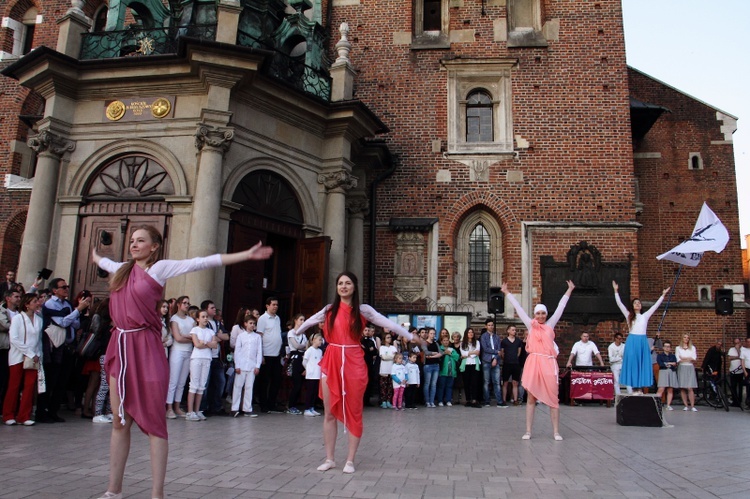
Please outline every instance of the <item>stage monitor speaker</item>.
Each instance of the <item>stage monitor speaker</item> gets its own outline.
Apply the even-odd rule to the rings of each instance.
[[[619,425],[624,426],[661,427],[666,425],[663,419],[662,404],[660,398],[655,395],[644,394],[642,395],[616,395],[616,420]]]
[[[715,310],[717,315],[733,315],[733,289],[716,289],[715,294]]]
[[[500,314],[504,313],[504,295],[501,291],[499,287],[489,287],[488,312],[492,314]]]

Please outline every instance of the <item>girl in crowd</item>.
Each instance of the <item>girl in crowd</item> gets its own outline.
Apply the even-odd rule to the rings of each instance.
[[[696,413],[694,389],[697,388],[697,379],[694,364],[697,359],[697,352],[695,347],[691,342],[689,334],[684,334],[680,345],[676,348],[675,353],[676,359],[678,363],[677,372],[681,398],[684,406],[683,410],[686,411],[690,410]]]
[[[297,407],[304,379],[302,362],[304,353],[307,348],[308,342],[307,337],[302,333],[295,331],[304,323],[305,319],[304,314],[298,313],[290,321],[290,329],[287,335],[287,339],[290,351],[289,360],[292,364],[292,388],[290,393],[287,413],[294,415],[302,415],[302,412]]]
[[[452,407],[453,384],[457,374],[457,362],[460,357],[460,353],[452,347],[449,336],[442,336],[441,343],[439,347],[442,356],[438,380],[437,383],[436,398],[440,407],[445,406]]]
[[[572,281],[566,281],[568,289],[561,299],[555,312],[548,320],[546,306],[542,304],[537,304],[534,309],[534,317],[532,321],[508,289],[507,283],[502,283],[501,290],[506,297],[513,306],[516,312],[529,331],[526,348],[528,355],[524,368],[521,381],[528,395],[528,403],[526,409],[526,432],[521,439],[530,440],[537,400],[547,405],[550,409],[551,421],[555,440],[559,441],[563,439],[559,432],[558,370],[554,328],[561,317],[575,286]]]
[[[440,361],[442,354],[440,353],[438,345],[435,340],[435,336],[436,332],[434,328],[429,328],[426,344],[423,348],[425,356],[424,379],[423,391],[425,400],[426,407],[431,408],[436,407],[434,402],[440,367]]]
[[[173,338],[169,330],[170,308],[169,300],[160,300],[157,304],[157,310],[159,313],[161,319],[162,329],[161,339],[164,347],[165,354],[168,358],[169,348],[173,343]]]
[[[403,353],[396,353],[391,371],[391,375],[393,394],[392,405],[395,410],[402,410],[404,401],[404,392],[407,381],[407,369],[403,362]]]
[[[239,415],[241,398],[242,400],[242,410],[245,416],[252,417],[258,417],[252,410],[253,387],[255,379],[259,372],[263,361],[262,348],[262,339],[259,334],[255,332],[256,319],[249,313],[244,316],[244,322],[241,331],[236,337],[234,358],[235,376],[232,394],[232,410],[234,418]]]
[[[481,408],[478,398],[479,377],[481,377],[481,368],[479,355],[480,353],[480,347],[479,343],[476,339],[472,328],[466,328],[460,350],[462,359],[461,364],[463,368],[463,382],[467,407]]]
[[[110,475],[108,488],[102,499],[121,499],[123,478],[130,447],[130,431],[134,421],[149,436],[152,468],[152,498],[163,499],[168,450],[166,419],[164,413],[164,405],[167,395],[169,372],[161,341],[161,325],[154,303],[163,296],[163,288],[168,278],[194,271],[251,260],[267,259],[273,250],[258,243],[247,251],[179,261],[158,259],[163,242],[161,235],[153,226],[141,226],[131,234],[129,249],[133,259],[123,264],[102,257],[94,250],[92,256],[95,263],[110,274],[110,312],[115,329],[112,334],[106,357],[105,365],[111,384],[116,389],[110,390],[112,406],[118,408],[118,415],[113,423],[110,451]]]
[[[22,296],[19,308],[20,312],[14,316],[11,322],[9,332],[10,347],[8,356],[9,372],[9,379],[7,389],[3,403],[3,421],[5,425],[22,424],[26,426],[33,426],[36,422],[30,418],[36,386],[42,348],[41,336],[42,332],[42,318],[37,314],[43,303],[36,293],[27,293]]]
[[[671,342],[667,340],[663,342],[663,353],[657,354],[657,362],[659,366],[658,389],[656,393],[657,398],[661,399],[662,395],[666,388],[667,394],[667,408],[670,412],[674,408],[670,407],[673,399],[673,388],[679,388],[679,382],[677,374],[677,361],[676,356],[671,352],[672,347]]]
[[[105,361],[106,348],[110,340],[111,335],[112,323],[109,311],[109,305],[110,299],[108,297],[100,301],[92,316],[91,327],[94,332],[100,339],[100,343],[102,346],[99,357],[100,371],[100,377],[99,388],[97,392],[95,400],[94,415],[92,422],[97,423],[112,423],[113,417],[109,397],[109,393],[110,389],[104,365]]]
[[[363,329],[367,321],[395,332],[399,335],[411,339],[412,335],[404,328],[379,314],[369,305],[360,305],[358,291],[358,282],[356,276],[349,272],[343,272],[336,277],[336,295],[334,302],[308,319],[297,331],[302,333],[308,328],[323,322],[323,329],[328,344],[321,363],[322,378],[320,392],[324,401],[325,412],[323,426],[326,460],[317,470],[326,471],[336,467],[334,457],[337,432],[337,420],[342,421],[349,433],[347,461],[343,469],[344,473],[351,473],[355,472],[354,463],[363,428],[362,417],[363,397],[368,381],[367,368],[360,342]]]
[[[194,347],[190,359],[190,382],[187,405],[188,412],[186,416],[186,421],[201,421],[207,419],[200,408],[204,390],[207,384],[211,360],[211,349],[218,347],[218,340],[212,329],[208,328],[208,312],[202,309],[198,315],[198,324],[191,330],[190,334]]]
[[[624,351],[622,369],[620,376],[620,383],[626,385],[628,392],[632,394],[632,388],[650,387],[653,383],[653,367],[651,353],[646,334],[649,318],[659,307],[670,288],[664,289],[662,295],[649,310],[642,314],[642,302],[636,297],[631,302],[631,307],[627,308],[622,302],[618,293],[619,287],[616,282],[612,281],[616,303],[625,317],[629,331]],[[637,395],[643,392],[639,389]]]
[[[241,332],[245,331],[244,326],[245,322],[248,317],[252,316],[250,309],[241,306],[236,316],[235,322],[230,333],[230,348],[234,349],[236,345],[236,341],[238,336]],[[257,323],[257,317],[256,320]]]
[[[166,402],[167,407],[166,418],[173,419],[187,416],[181,409],[180,404],[189,372],[190,359],[193,348],[193,344],[190,332],[194,326],[195,322],[188,314],[190,306],[189,296],[180,296],[177,300],[177,312],[170,318],[170,328],[173,339],[173,344],[170,350],[169,361],[169,381]]]
[[[306,397],[304,416],[313,417],[321,415],[315,409],[315,403],[318,397],[321,374],[320,362],[322,358],[323,354],[320,348],[323,341],[322,334],[316,333],[311,337],[310,344],[303,357],[303,364],[305,375],[305,391]]]
[[[379,355],[381,360],[379,369],[380,379],[380,407],[385,409],[392,407],[393,389],[391,379],[391,370],[393,365],[393,361],[397,352],[396,346],[392,344],[392,336],[390,332],[386,331],[383,336],[383,343],[379,349]]]

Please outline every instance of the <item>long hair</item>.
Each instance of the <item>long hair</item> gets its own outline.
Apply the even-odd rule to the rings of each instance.
[[[160,255],[163,244],[162,236],[157,229],[149,225],[142,225],[134,228],[133,232],[140,230],[145,230],[151,239],[152,243],[158,244],[159,248],[150,255],[146,262],[147,266],[149,266],[159,260]],[[135,264],[135,260],[131,259],[126,264],[121,266],[114,274],[110,281],[110,291],[116,291],[122,288],[127,281]]]
[[[245,317],[249,311],[249,309],[248,308],[243,306],[239,310],[236,316],[235,322],[234,325],[238,325],[241,327],[239,328],[244,328],[245,321]]]
[[[167,320],[169,319],[170,309],[169,305],[169,301],[164,299],[160,299],[162,300],[158,300],[156,306],[156,310],[160,317]],[[167,303],[168,309],[167,315],[162,315],[161,309],[163,305],[163,304]]]
[[[358,291],[358,279],[352,272],[344,271],[337,276],[335,282],[337,285],[340,278],[346,276],[352,281],[354,289],[352,296],[351,303],[352,311],[350,315],[349,333],[353,340],[359,341],[362,333],[363,325],[362,319],[360,313],[360,301]],[[334,326],[335,320],[341,303],[341,299],[337,292],[328,314],[327,321],[327,327],[328,331],[332,331]]]
[[[476,335],[473,329],[473,328],[470,327],[465,330],[462,341],[461,346],[462,349],[467,350],[469,349],[469,342],[468,335],[469,331],[472,331],[473,335],[472,341],[472,345],[470,346],[476,346],[477,340]]]
[[[641,301],[639,298],[635,297],[630,302],[629,306],[627,307],[629,312],[627,319],[628,328],[630,329],[632,326],[635,316],[635,312],[634,307],[633,305],[635,301]]]

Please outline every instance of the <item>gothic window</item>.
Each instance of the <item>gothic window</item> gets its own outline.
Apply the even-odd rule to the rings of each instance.
[[[467,305],[473,308],[475,314],[481,316],[486,315],[489,286],[500,286],[503,268],[502,247],[502,233],[498,222],[491,213],[482,209],[478,209],[465,217],[458,230],[455,241],[456,275],[456,300],[459,305]]]
[[[688,168],[692,170],[703,170],[703,161],[700,152],[690,152],[689,155],[689,159]]]
[[[480,223],[476,225],[469,238],[469,301],[486,301],[488,297],[488,291],[490,280],[490,238],[486,230],[483,225]]]
[[[455,59],[442,62],[448,73],[448,155],[501,154],[513,153],[513,140],[511,94],[511,71],[516,62],[515,59]]]
[[[482,90],[471,92],[466,103],[466,142],[492,142],[493,138],[492,115],[492,100],[489,94]]]

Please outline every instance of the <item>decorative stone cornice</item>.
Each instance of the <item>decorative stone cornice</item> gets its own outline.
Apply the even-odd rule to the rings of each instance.
[[[28,139],[27,145],[38,154],[45,152],[49,152],[60,157],[67,152],[71,152],[75,150],[76,146],[75,142],[57,135],[47,130],[43,130],[39,134]]]
[[[203,124],[199,124],[198,128],[195,134],[195,147],[200,151],[209,148],[217,149],[224,153],[228,150],[234,137],[234,130],[230,128],[219,127]]]
[[[323,184],[327,190],[333,190],[339,188],[347,190],[357,187],[357,178],[347,171],[345,170],[340,170],[340,171],[323,174],[318,174],[318,183]]]
[[[364,197],[355,197],[347,200],[346,204],[346,208],[349,214],[354,215],[361,215],[365,216],[369,214],[369,201]]]

